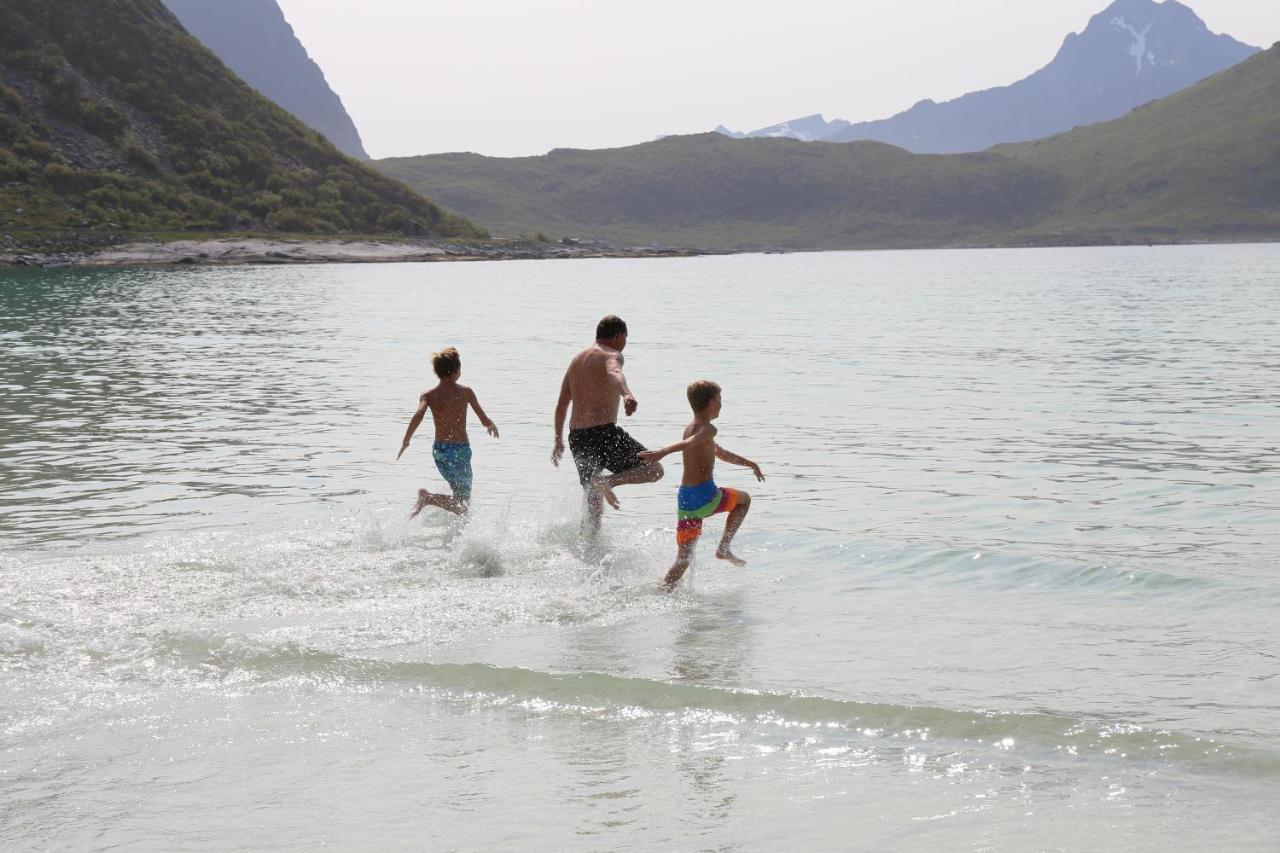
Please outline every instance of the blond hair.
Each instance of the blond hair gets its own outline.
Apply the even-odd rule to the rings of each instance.
[[[458,351],[452,347],[448,347],[432,355],[432,366],[437,376],[442,379],[455,374],[460,370],[461,362]]]
[[[687,388],[687,397],[692,409],[695,413],[703,410],[711,403],[713,399],[721,393],[721,387],[713,381],[704,379],[693,381]]]

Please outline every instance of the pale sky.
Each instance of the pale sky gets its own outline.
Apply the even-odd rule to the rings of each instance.
[[[1068,32],[1080,31],[1110,0],[721,0],[359,0],[277,0],[298,35],[350,112],[373,158],[464,150],[505,157],[544,153],[554,147],[602,148],[641,143],[661,135],[705,132],[722,123],[735,130],[749,130],[814,113],[856,121],[887,117],[926,97],[942,101],[978,89],[1011,83],[1049,62]],[[1186,0],[1212,30],[1264,48],[1280,40],[1280,0]]]

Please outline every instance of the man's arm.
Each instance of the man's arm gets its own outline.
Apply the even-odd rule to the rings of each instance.
[[[606,372],[611,382],[619,393],[623,401],[625,414],[629,416],[635,412],[638,406],[638,402],[629,390],[622,368],[622,357],[620,353],[614,352],[609,355],[606,362]]]
[[[497,428],[493,421],[489,419],[479,404],[477,396],[474,391],[469,389],[469,401],[472,407],[475,411],[480,421],[486,428],[489,434],[496,438],[500,436]]]
[[[730,464],[734,464],[750,468],[755,474],[759,481],[763,481],[765,478],[756,462],[754,462],[746,458],[727,450],[717,444],[715,450],[716,458]]]
[[[692,435],[676,443],[655,451],[642,451],[636,455],[644,461],[657,461],[664,457],[673,453],[683,451],[714,439],[717,430],[711,423],[705,423],[698,427]]]
[[[557,467],[564,451],[563,434],[564,425],[572,398],[569,375],[569,371],[566,371],[555,410],[554,423],[555,438],[551,461]]]
[[[403,441],[402,446],[396,458],[398,460],[409,446],[412,437],[421,423],[429,406],[429,395],[425,393],[420,398],[420,403],[418,408],[408,425]]]

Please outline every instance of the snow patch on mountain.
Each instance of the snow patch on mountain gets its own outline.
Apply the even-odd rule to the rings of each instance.
[[[1130,24],[1122,17],[1116,17],[1111,20],[1111,24],[1117,28],[1127,31],[1135,40],[1127,52],[1135,58],[1136,66],[1135,74],[1142,74],[1144,57],[1154,66],[1155,58],[1147,49],[1147,35],[1155,21],[1150,22],[1139,32],[1136,27]]]

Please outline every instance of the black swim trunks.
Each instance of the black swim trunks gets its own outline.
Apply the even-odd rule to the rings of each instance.
[[[585,485],[604,468],[615,474],[631,469],[643,464],[636,454],[647,449],[616,424],[610,424],[569,430],[568,442],[578,471],[581,484]]]

